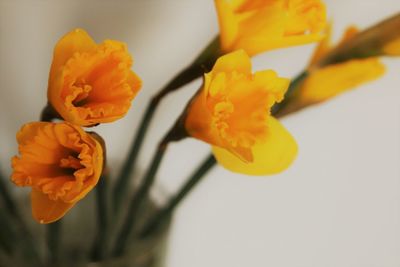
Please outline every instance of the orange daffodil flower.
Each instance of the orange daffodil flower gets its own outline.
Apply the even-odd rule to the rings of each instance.
[[[38,122],[33,122],[24,125],[17,134],[17,138],[20,156],[16,156],[12,158],[12,166],[14,170],[11,178],[14,183],[19,186],[28,186],[32,187],[31,197],[33,217],[40,223],[50,223],[59,219],[72,207],[88,193],[97,183],[101,174],[103,166],[103,150],[101,144],[93,137],[89,134],[85,132],[78,126],[66,122],[60,123]]]
[[[219,58],[211,71],[204,76],[204,84],[202,88],[189,104],[185,113],[185,127],[188,134],[198,139],[205,141],[213,146],[213,152],[218,162],[224,167],[235,172],[253,175],[261,175],[277,173],[287,168],[294,159],[297,152],[296,142],[283,126],[274,118],[270,114],[270,108],[277,102],[281,101],[289,85],[289,80],[280,77],[272,70],[261,71],[251,74],[251,61],[245,51],[241,50],[226,55]]]
[[[377,79],[383,75],[385,71],[385,67],[377,57],[372,57],[360,59],[351,59],[340,63],[328,65],[320,68],[313,68],[314,64],[317,64],[320,59],[330,52],[332,48],[330,42],[330,27],[327,35],[317,48],[311,60],[309,74],[302,84],[300,89],[296,92],[298,93],[296,102],[302,106],[324,101],[339,94],[365,83]],[[358,32],[356,28],[350,26],[345,33],[340,43],[344,42],[353,36]]]
[[[98,45],[92,39],[83,29],[77,29],[70,32],[60,39],[55,48],[50,72],[48,88],[48,98],[50,103],[63,119],[78,125],[85,126],[114,121],[124,116],[130,107],[131,103],[141,86],[141,81],[130,69],[132,65],[132,58],[128,53],[126,45],[120,41],[107,40]]]
[[[251,56],[259,53],[265,51],[278,48],[304,44],[318,41],[322,38],[321,31],[325,28],[326,22],[326,12],[324,4],[319,0],[215,0],[220,29],[220,39],[222,51],[226,53],[239,49],[243,49]]]

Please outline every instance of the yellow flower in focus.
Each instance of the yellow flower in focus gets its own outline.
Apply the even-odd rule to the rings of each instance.
[[[60,39],[55,48],[50,72],[48,88],[48,99],[52,106],[60,115],[65,120],[78,125],[85,126],[114,121],[124,116],[130,108],[131,102],[141,87],[141,81],[130,69],[132,65],[132,59],[127,50],[126,44],[108,39],[98,46],[84,30],[77,29],[70,32]]]
[[[244,49],[250,56],[266,51],[278,48],[309,43],[321,40],[322,37],[321,32],[325,27],[326,23],[326,12],[325,5],[319,0],[215,0],[215,3],[218,15],[220,30],[220,38],[222,51],[226,53],[239,49]]]
[[[33,122],[24,125],[17,134],[17,138],[20,156],[16,156],[12,158],[13,173],[11,178],[14,183],[19,186],[28,186],[32,187],[31,197],[33,218],[41,223],[50,223],[59,219],[91,190],[97,183],[101,174],[103,166],[103,150],[101,144],[89,134],[85,132],[78,126],[68,123]]]
[[[297,101],[302,105],[306,105],[321,102],[360,85],[367,82],[374,80],[382,76],[385,71],[385,66],[381,63],[377,57],[373,57],[361,59],[352,59],[340,63],[328,65],[320,68],[313,68],[313,64],[318,62],[322,58],[331,51],[332,47],[330,45],[330,29],[328,29],[327,37],[321,42],[317,48],[311,61],[309,74],[302,84],[300,89],[298,90]],[[357,31],[354,27],[350,27],[345,33],[339,44],[344,42],[357,33]]]
[[[235,172],[253,175],[263,175],[281,172],[291,164],[297,153],[297,145],[290,133],[274,118],[270,114],[270,108],[277,102],[281,101],[289,85],[289,79],[278,77],[273,70],[260,71],[252,74],[250,58],[244,51],[240,50],[220,57],[215,64],[211,72],[205,74],[203,87],[190,103],[186,111],[185,128],[189,135],[213,145],[213,152],[218,162],[227,169]]]

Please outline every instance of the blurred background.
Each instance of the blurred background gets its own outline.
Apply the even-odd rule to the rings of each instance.
[[[168,243],[167,267],[244,267],[357,266],[400,267],[400,58],[383,58],[388,70],[384,77],[323,104],[309,108],[284,119],[283,122],[299,143],[299,155],[293,166],[282,174],[269,177],[251,177],[233,174],[219,167],[215,168],[177,210]],[[106,139],[110,166],[115,174],[125,157],[148,99],[176,73],[189,63],[197,54],[219,32],[213,1],[177,0],[64,1],[36,0],[0,0],[0,167],[10,175],[10,159],[17,151],[15,134],[23,123],[37,120],[46,101],[47,79],[54,45],[62,35],[77,27],[85,28],[98,43],[107,38],[125,41],[135,60],[133,69],[142,78],[144,86],[124,119],[94,128]],[[347,26],[356,25],[362,29],[400,11],[400,0],[350,0],[344,1],[326,0],[329,16],[333,23],[333,40],[338,40]],[[175,192],[197,164],[208,154],[209,146],[196,140],[186,140],[171,146],[159,172],[157,186],[166,197]],[[150,130],[140,158],[140,166],[145,167],[154,151],[155,145],[180,113],[190,97],[202,83],[198,79],[164,101]],[[253,59],[255,70],[272,68],[285,77],[293,77],[306,66],[315,44],[270,52]]]

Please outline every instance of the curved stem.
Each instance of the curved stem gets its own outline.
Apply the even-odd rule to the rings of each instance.
[[[159,104],[164,97],[170,93],[175,91],[184,85],[202,76],[204,72],[211,68],[219,54],[219,46],[218,37],[211,41],[211,42],[197,58],[196,58],[192,64],[183,70],[177,75],[152,98],[147,107],[144,115],[141,121],[134,140],[126,160],[117,179],[113,192],[113,208],[117,217],[118,215],[122,200],[124,199],[128,191],[130,179],[135,170],[138,155],[143,143],[145,136]]]
[[[97,236],[95,240],[95,243],[93,247],[93,258],[96,260],[100,260],[104,259],[107,255],[108,245],[107,238],[108,240],[109,226],[109,215],[108,196],[107,192],[108,184],[108,177],[104,174],[100,179],[95,189],[96,191],[97,223],[98,221],[97,228],[98,226],[97,232]]]
[[[54,120],[55,119],[59,119],[61,118],[59,114],[57,112],[52,106],[50,103],[47,103],[47,104],[43,109],[40,116],[40,121],[45,122],[50,122]]]
[[[56,264],[60,259],[59,260],[60,252],[60,240],[61,236],[62,224],[60,220],[55,222],[48,225],[47,226],[47,245],[49,254],[48,255],[48,265],[51,266],[56,266]]]
[[[118,177],[113,191],[113,209],[116,217],[118,216],[120,209],[121,203],[127,194],[129,182],[131,176],[134,171],[137,159],[138,154],[143,143],[145,135],[150,124],[152,117],[153,117],[159,102],[159,98],[153,98],[147,107],[144,115],[140,123],[139,129],[137,131],[133,144],[130,149],[127,159],[126,159]]]
[[[139,238],[145,238],[150,235],[157,230],[164,220],[170,216],[175,209],[181,202],[191,191],[202,179],[216,164],[216,160],[212,154],[210,154],[189,178],[185,184],[181,188],[176,195],[171,198],[167,205],[152,217],[139,233]]]
[[[17,249],[18,244],[15,243],[17,242],[12,242],[16,239],[15,227],[14,223],[11,220],[8,213],[2,209],[0,211],[0,226],[2,230],[0,232],[0,250],[3,250],[7,255],[11,256],[14,250]],[[1,204],[1,208],[3,208],[2,206]]]
[[[17,209],[17,205],[12,197],[9,189],[5,182],[5,178],[3,176],[1,172],[0,174],[0,195],[4,202],[5,206],[8,211],[14,218],[16,220],[20,227],[24,229],[24,231],[28,229]]]
[[[14,200],[10,191],[6,183],[5,182],[5,178],[3,174],[0,169],[0,195],[3,201],[5,208],[9,214],[13,217],[16,228],[17,233],[25,240],[21,245],[24,249],[28,253],[31,260],[40,265],[40,254],[37,249],[37,247],[34,243],[34,239],[32,234],[29,228],[21,215],[18,210],[18,205]]]
[[[114,256],[120,256],[124,251],[134,232],[137,221],[138,214],[142,206],[144,201],[147,199],[150,189],[154,182],[156,173],[165,153],[167,146],[164,142],[160,144],[154,155],[150,166],[142,182],[130,203],[128,210],[127,217],[116,240],[115,247],[112,254]]]

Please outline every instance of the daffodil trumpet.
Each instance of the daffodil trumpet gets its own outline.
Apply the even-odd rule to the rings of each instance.
[[[130,69],[133,64],[133,58],[129,53],[126,44],[115,40],[107,40],[97,45],[84,29],[75,29],[65,35],[59,40],[54,49],[53,59],[50,70],[48,85],[48,101],[60,117],[69,122],[82,126],[92,126],[101,123],[107,123],[123,118],[129,109],[133,100],[141,87],[141,79]]]
[[[17,135],[20,155],[12,158],[13,173],[10,179],[18,186],[26,186],[32,188],[31,194],[32,212],[34,218],[41,223],[50,223],[60,219],[78,202],[88,194],[97,184],[103,169],[104,160],[103,147],[99,141],[98,137],[85,132],[79,126],[66,122],[57,123],[43,122],[33,122],[24,125]]]

